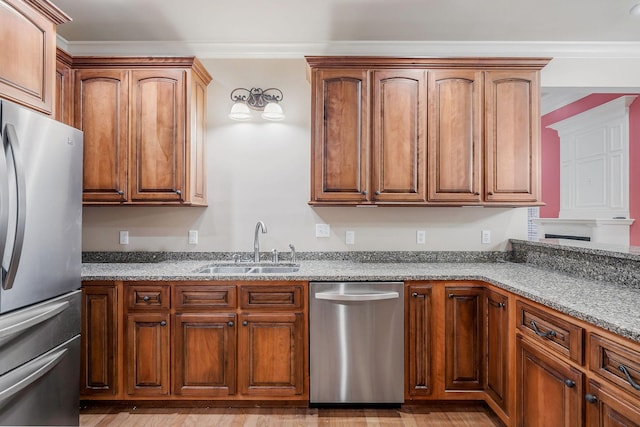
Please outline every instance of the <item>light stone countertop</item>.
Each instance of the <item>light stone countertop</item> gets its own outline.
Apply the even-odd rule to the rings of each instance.
[[[545,305],[640,343],[640,289],[613,283],[584,279],[523,264],[505,262],[471,263],[378,263],[343,261],[301,261],[299,272],[282,274],[209,274],[195,273],[200,269],[210,265],[225,264],[208,261],[164,261],[156,263],[84,263],[82,267],[82,280],[167,281],[243,280],[250,281],[279,280],[332,281],[478,280],[488,282],[501,288]]]

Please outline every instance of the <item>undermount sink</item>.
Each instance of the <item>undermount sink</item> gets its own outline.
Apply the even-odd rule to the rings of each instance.
[[[256,274],[279,273],[290,273],[299,271],[299,265],[280,265],[258,266],[249,266],[223,265],[221,266],[208,266],[197,271],[197,273],[216,274]]]

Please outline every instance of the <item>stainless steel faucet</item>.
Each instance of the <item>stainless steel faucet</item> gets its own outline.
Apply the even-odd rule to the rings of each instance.
[[[263,234],[267,234],[267,228],[263,221],[258,221],[255,228],[254,243],[254,262],[258,263],[260,261],[259,242],[259,238],[258,234],[260,229],[261,229]]]

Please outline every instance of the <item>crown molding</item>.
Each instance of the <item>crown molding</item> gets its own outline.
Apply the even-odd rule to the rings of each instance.
[[[320,43],[233,43],[150,41],[104,41],[100,42],[86,41],[68,41],[58,36],[58,46],[74,55],[170,55],[174,56],[193,55],[201,58],[300,58],[310,55],[356,55],[422,57],[504,56],[517,57],[548,56],[556,58],[640,58],[640,42],[574,42],[454,41],[343,41]]]

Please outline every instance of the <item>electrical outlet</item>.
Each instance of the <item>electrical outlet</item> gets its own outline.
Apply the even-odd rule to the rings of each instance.
[[[349,230],[345,232],[345,240],[346,244],[351,245],[355,244],[355,231]]]
[[[481,243],[484,244],[490,244],[491,242],[491,231],[489,230],[482,230],[481,239]]]
[[[424,230],[417,230],[416,233],[416,243],[419,244],[426,244],[426,231]]]
[[[325,238],[331,237],[330,236],[330,225],[328,224],[316,224],[316,237]]]
[[[188,233],[188,243],[193,245],[198,244],[198,231],[196,230],[189,230]]]
[[[128,245],[129,243],[129,235],[128,231],[120,231],[119,234],[119,243],[122,245]]]

